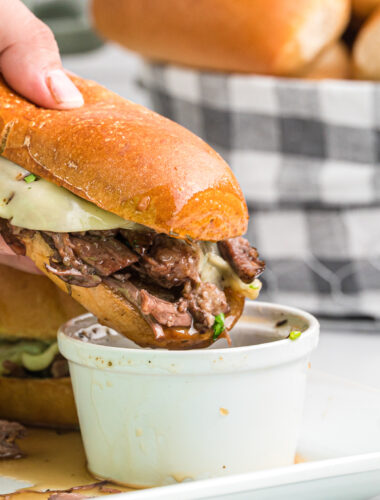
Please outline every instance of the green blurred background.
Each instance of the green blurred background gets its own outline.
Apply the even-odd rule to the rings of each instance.
[[[95,34],[91,27],[88,11],[88,0],[24,0],[24,2],[33,12],[38,17],[52,29],[56,38],[61,54],[70,54],[86,52],[93,50],[99,47],[103,44],[102,40]]]

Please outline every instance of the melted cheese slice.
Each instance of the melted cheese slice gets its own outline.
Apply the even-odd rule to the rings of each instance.
[[[132,229],[136,224],[99,208],[94,204],[80,198],[64,188],[42,179],[27,183],[23,179],[29,172],[7,159],[0,157],[0,218],[11,219],[13,225],[29,229],[59,232],[69,232],[93,230],[105,230],[120,227]]]
[[[250,283],[247,284],[243,282],[230,266],[220,255],[216,244],[211,242],[199,242],[199,270],[202,281],[212,283],[222,289],[229,287],[245,296],[246,297],[253,300],[258,297],[262,285],[259,279],[255,279]]]
[[[22,179],[30,173],[7,159],[0,157],[0,218],[11,219],[13,225],[29,229],[57,232],[71,232],[120,228],[143,230],[144,226],[126,220],[99,208],[95,205],[78,197],[66,189],[42,179],[27,183]],[[256,279],[250,284],[243,283],[226,261],[222,259],[218,252],[216,244],[202,241],[199,245],[200,259],[200,272],[202,281],[214,283],[221,288],[229,287],[254,300],[258,295],[261,287],[260,281]]]

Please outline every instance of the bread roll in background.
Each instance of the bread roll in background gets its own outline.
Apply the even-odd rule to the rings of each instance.
[[[353,51],[353,69],[355,78],[367,80],[380,80],[380,6],[369,18],[364,24],[359,33],[354,44]]]
[[[74,429],[78,427],[78,420],[71,383],[70,377],[56,378],[26,378],[0,377],[0,418],[20,422],[26,425],[64,429]]]
[[[352,0],[353,12],[354,16],[360,19],[363,19],[369,16],[376,8],[380,6],[380,0]]]
[[[93,0],[92,9],[96,28],[101,35],[143,55],[153,60],[168,62],[204,69],[231,72],[245,72],[261,74],[282,75],[294,74],[313,60],[321,50],[339,38],[348,23],[351,5],[350,0],[199,0],[107,0]]]
[[[324,49],[316,59],[296,76],[302,78],[315,80],[324,79],[349,79],[351,75],[351,59],[349,51],[347,47],[343,42],[339,41]]]

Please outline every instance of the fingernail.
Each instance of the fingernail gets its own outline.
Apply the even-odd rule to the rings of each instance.
[[[84,103],[83,96],[65,73],[61,70],[57,69],[49,72],[46,77],[46,82],[52,96],[57,104],[61,105],[61,107],[70,108],[81,107]]]

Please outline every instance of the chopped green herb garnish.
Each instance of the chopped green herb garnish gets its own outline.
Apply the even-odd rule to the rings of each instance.
[[[252,284],[248,286],[250,287],[248,288],[256,290],[257,289],[261,286],[259,285]]]
[[[225,317],[223,313],[218,314],[220,315],[215,316],[215,321],[213,327],[214,332],[213,337],[214,340],[216,340],[221,334],[225,329]]]
[[[302,332],[298,330],[294,330],[290,332],[289,337],[291,340],[295,340],[299,338],[301,336]]]
[[[30,183],[36,181],[38,179],[36,175],[32,173],[29,174],[22,179],[27,183]]]

